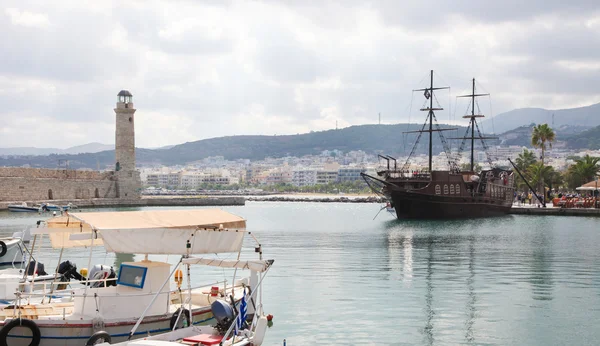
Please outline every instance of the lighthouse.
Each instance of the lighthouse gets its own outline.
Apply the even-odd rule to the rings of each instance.
[[[127,90],[121,90],[117,95],[117,101],[115,110],[116,120],[115,143],[115,173],[117,177],[116,192],[117,198],[130,199],[135,199],[140,197],[141,184],[139,172],[135,170],[135,126],[134,115],[136,110],[132,101],[133,95]]]

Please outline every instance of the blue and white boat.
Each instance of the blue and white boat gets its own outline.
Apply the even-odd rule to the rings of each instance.
[[[26,202],[24,202],[20,204],[8,205],[8,210],[14,212],[40,212],[41,210],[41,206],[39,205],[32,206],[28,206]]]
[[[56,205],[52,204],[42,204],[42,209],[44,209],[48,211],[64,211],[73,209],[78,207],[70,203],[69,204],[61,206]],[[45,205],[45,209],[44,207]]]

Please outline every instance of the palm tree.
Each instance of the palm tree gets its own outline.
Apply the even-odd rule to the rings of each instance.
[[[553,166],[544,166],[540,163],[535,163],[530,166],[528,172],[531,177],[531,184],[534,185],[539,184],[541,180],[552,183],[555,178],[553,177],[555,172]]]
[[[553,130],[546,124],[539,124],[541,125],[536,125],[533,129],[531,140],[532,145],[537,148],[541,148],[541,166],[544,167],[544,158],[546,146],[546,143],[548,143],[549,147],[552,148],[552,142],[555,141],[555,134]],[[544,181],[543,176],[539,175],[539,185],[542,193],[544,193]]]
[[[592,157],[587,155],[582,158],[575,160],[575,164],[569,167],[568,172],[569,180],[569,184],[571,188],[575,188],[588,182],[593,181],[600,171],[600,157]]]
[[[515,160],[515,164],[518,170],[523,174],[528,174],[531,166],[537,162],[534,151],[529,151],[531,150],[524,149],[518,156]],[[525,182],[517,175],[516,181],[516,185],[519,190],[523,189],[527,190]]]
[[[525,148],[524,148],[522,154],[521,152],[515,160],[516,165],[519,170],[524,171],[528,169],[528,167],[537,162],[534,151],[530,151]]]

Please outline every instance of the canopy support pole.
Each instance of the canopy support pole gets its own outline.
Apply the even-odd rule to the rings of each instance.
[[[174,274],[182,260],[183,256],[179,261],[174,267],[170,274],[157,292],[153,297],[152,299],[143,312],[130,332],[128,338],[128,340],[130,340],[141,323],[146,314],[150,308],[154,303],[159,295],[164,292],[161,292]],[[190,316],[192,314],[191,310],[190,312]]]
[[[94,239],[97,235],[97,231],[93,228],[91,235],[91,240],[90,251],[88,259],[88,276],[86,279],[84,292],[83,297],[83,302],[81,312],[82,317],[85,309],[85,301],[87,297],[87,293],[89,286],[89,278],[91,270],[91,264],[93,252],[93,249]]]

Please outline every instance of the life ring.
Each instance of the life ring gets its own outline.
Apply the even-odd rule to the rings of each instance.
[[[171,318],[170,323],[170,330],[174,330],[179,328],[175,325],[175,324],[182,309],[183,308],[178,308],[174,313]],[[188,326],[192,325],[191,324],[191,318],[189,310],[185,309],[184,308],[181,314],[186,320]]]
[[[91,346],[96,345],[98,341],[102,340],[103,343],[111,343],[111,335],[104,331],[99,331],[95,333],[87,340],[86,346]]]
[[[9,332],[15,327],[25,327],[30,329],[32,334],[32,340],[29,344],[29,346],[39,346],[41,338],[41,333],[39,328],[35,322],[31,320],[27,319],[14,319],[4,325],[4,326],[0,331],[0,346],[8,346],[7,340]]]
[[[6,256],[7,250],[7,246],[5,242],[1,241],[0,242],[0,246],[1,248],[0,253],[0,257],[4,256],[5,254]]]

